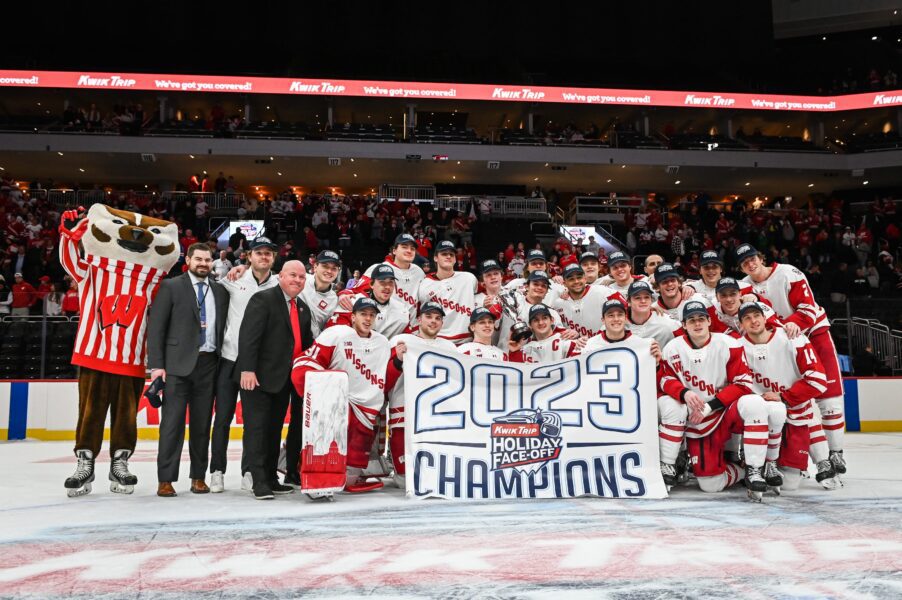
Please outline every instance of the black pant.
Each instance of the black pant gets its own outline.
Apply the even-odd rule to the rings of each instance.
[[[216,386],[215,411],[212,430],[210,472],[219,471],[225,474],[228,460],[227,455],[231,424],[234,417],[239,389],[239,384],[233,380],[234,362],[224,358],[220,360]],[[241,473],[247,472],[243,453]]]
[[[303,404],[300,396],[298,396],[292,385],[290,408],[290,414],[291,418],[286,436],[286,474],[289,475],[299,476],[299,466],[302,443]]]
[[[159,445],[157,463],[159,482],[174,482],[178,480],[181,455],[184,443],[186,408],[190,417],[189,450],[191,479],[204,479],[206,474],[212,414],[214,383],[217,366],[217,357],[215,353],[199,353],[195,367],[191,374],[184,377],[167,374],[159,431]]]
[[[242,390],[242,411],[244,424],[243,435],[243,452],[242,465],[252,475],[255,487],[262,483],[268,485],[277,481],[277,465],[281,442],[281,433],[292,390],[292,385],[289,379],[283,388],[277,393],[266,392],[259,388],[251,391]]]

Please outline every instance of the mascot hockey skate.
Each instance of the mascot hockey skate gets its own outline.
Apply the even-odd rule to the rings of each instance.
[[[72,476],[66,479],[64,485],[67,490],[67,495],[71,498],[77,497],[89,494],[92,490],[92,483],[95,477],[94,472],[94,458],[93,453],[89,450],[78,450],[76,454],[78,461],[76,469]]]
[[[348,383],[347,374],[337,371],[321,371],[307,373],[303,406],[303,444],[301,462],[301,491],[316,500],[323,499],[334,500],[334,493],[343,491],[346,481],[348,409]]]

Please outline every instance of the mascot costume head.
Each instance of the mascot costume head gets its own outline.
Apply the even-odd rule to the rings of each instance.
[[[79,284],[80,318],[72,362],[79,367],[79,416],[76,432],[75,452],[80,462],[77,471],[65,484],[71,497],[91,492],[94,459],[100,451],[107,412],[111,413],[110,453],[113,458],[110,477],[112,491],[131,493],[136,478],[127,471],[127,459],[133,453],[137,438],[136,413],[145,378],[147,313],[160,282],[179,258],[178,231],[176,224],[95,203],[83,218],[77,211],[64,211],[60,226],[60,260],[65,270]]]

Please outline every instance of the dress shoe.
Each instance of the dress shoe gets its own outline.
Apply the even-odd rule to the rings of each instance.
[[[210,489],[207,485],[203,479],[192,479],[191,484],[191,492],[197,494],[205,494],[210,492]]]
[[[159,482],[158,487],[157,495],[161,497],[172,497],[177,496],[177,494],[172,486],[171,482]]]

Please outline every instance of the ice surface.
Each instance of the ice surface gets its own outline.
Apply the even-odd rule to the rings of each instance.
[[[573,499],[464,503],[406,500],[396,487],[354,496],[340,495],[335,503],[313,503],[298,493],[262,502],[239,490],[239,443],[233,442],[225,494],[191,495],[185,454],[176,498],[156,498],[155,442],[142,442],[129,466],[140,479],[134,496],[110,494],[107,479],[109,461],[106,446],[99,460],[94,492],[83,498],[67,499],[62,483],[76,465],[69,442],[0,442],[0,598],[293,598],[297,597],[398,598],[444,597],[621,599],[682,598],[902,598],[902,434],[848,434],[846,455],[850,469],[844,489],[829,492],[806,480],[799,491],[776,497],[767,494],[763,505],[749,503],[742,488],[707,496],[693,487],[676,488],[668,500]]]

